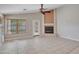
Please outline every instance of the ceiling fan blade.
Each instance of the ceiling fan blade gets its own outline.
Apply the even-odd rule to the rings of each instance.
[[[45,5],[41,4],[40,12],[43,14],[48,13],[50,13],[50,11],[45,11],[46,9],[45,10],[43,6]]]
[[[50,13],[52,11],[45,11],[45,13]]]

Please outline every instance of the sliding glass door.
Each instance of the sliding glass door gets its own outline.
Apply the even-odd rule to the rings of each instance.
[[[17,31],[16,27],[17,29],[17,20],[15,19],[13,20],[11,20],[11,25],[10,23],[11,31],[10,29],[11,33],[16,33]]]
[[[26,21],[23,19],[10,19],[12,20],[8,20],[8,33],[12,34],[16,34],[26,32]]]
[[[18,33],[26,32],[26,24],[25,20],[18,20],[18,24],[16,25],[18,25],[17,29]]]

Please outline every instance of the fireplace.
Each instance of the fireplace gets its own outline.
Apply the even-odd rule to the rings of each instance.
[[[45,26],[45,33],[49,33],[53,34],[54,32],[54,27],[52,26]]]

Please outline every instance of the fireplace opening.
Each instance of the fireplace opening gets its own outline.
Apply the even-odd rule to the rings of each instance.
[[[49,33],[53,34],[54,32],[54,27],[52,26],[45,26],[45,33]]]

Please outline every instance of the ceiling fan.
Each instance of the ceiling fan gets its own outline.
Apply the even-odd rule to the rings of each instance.
[[[44,4],[41,4],[40,12],[43,14],[48,13],[50,13],[49,9],[48,11],[47,8],[44,8]]]

